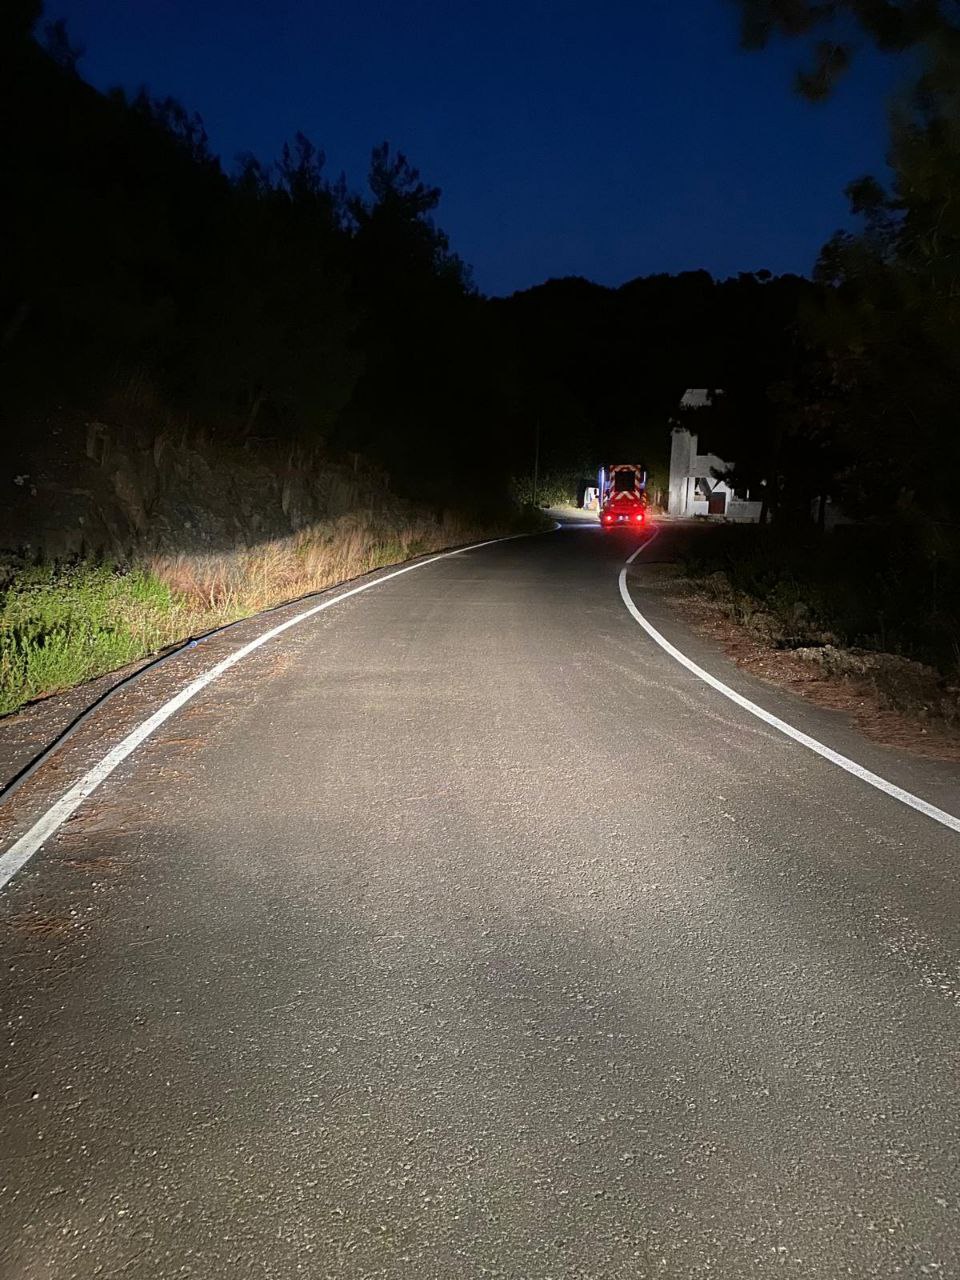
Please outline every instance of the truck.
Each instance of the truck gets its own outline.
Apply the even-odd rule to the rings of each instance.
[[[617,464],[600,469],[600,504],[599,519],[602,528],[623,527],[643,528],[647,522],[646,470],[640,464]]]

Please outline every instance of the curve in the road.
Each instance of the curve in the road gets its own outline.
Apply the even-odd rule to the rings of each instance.
[[[619,590],[624,603],[633,618],[664,651],[699,679],[740,707],[781,733],[864,782],[946,827],[960,834],[960,819],[885,779],[791,725],[740,694],[697,664],[669,641],[639,610],[631,597],[627,583],[629,568],[641,553],[659,535],[656,529],[628,558],[619,574]]]
[[[0,857],[0,890],[31,859],[44,843],[133,751],[189,700],[249,654],[287,630],[346,599],[412,571],[444,559],[510,539],[489,540],[435,555],[395,570],[330,597],[271,628],[200,675],[131,732],[84,775],[19,838]],[[781,733],[864,782],[953,831],[960,833],[960,819],[876,774],[762,708],[701,667],[670,642],[636,607],[626,582],[630,566],[658,535],[656,529],[627,559],[619,575],[619,591],[629,613],[656,644],[691,673],[726,698]]]

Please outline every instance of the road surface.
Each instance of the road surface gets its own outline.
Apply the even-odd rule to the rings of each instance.
[[[89,1277],[460,1277],[559,1278],[960,1276],[960,978],[960,836],[834,767],[726,701],[655,645],[623,608],[616,577],[635,540],[582,527],[469,552],[381,584],[286,633],[212,684],[130,757],[6,888],[0,901],[4,969],[0,1125],[0,1280],[71,1280]],[[960,812],[956,774],[859,741],[839,719],[751,681],[671,618],[642,555],[629,581],[636,602],[684,650],[773,711],[950,812]],[[648,558],[670,555],[668,530]]]

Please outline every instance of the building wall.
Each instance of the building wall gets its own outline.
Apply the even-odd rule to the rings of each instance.
[[[683,428],[676,427],[672,429],[668,501],[668,512],[672,515],[684,515],[689,501],[688,491],[693,462],[696,453],[697,437]]]
[[[714,480],[713,471],[728,471],[732,464],[715,455],[697,453],[698,436],[684,427],[673,427],[671,435],[671,449],[668,500],[668,513],[680,517],[709,515],[709,503],[696,494],[696,480],[700,477],[709,481],[712,491],[726,494],[725,519],[757,522],[759,518],[762,504],[757,501],[748,501],[737,498],[726,482]]]
[[[693,459],[693,473],[696,478],[702,477],[708,479],[714,488],[724,482],[717,482],[713,476],[713,471],[727,471],[732,465],[716,455],[696,453]]]
[[[755,523],[759,521],[762,508],[762,501],[743,500],[732,496],[728,500],[726,515],[728,519]]]

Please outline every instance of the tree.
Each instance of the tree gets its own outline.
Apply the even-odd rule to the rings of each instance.
[[[503,469],[499,443],[489,437],[496,415],[487,396],[497,377],[481,366],[488,345],[481,303],[471,285],[467,270],[432,217],[440,198],[440,189],[425,182],[406,156],[384,143],[372,151],[367,195],[354,195],[347,203],[352,233],[352,266],[357,302],[363,318],[356,338],[364,356],[364,370],[341,424],[339,439],[352,448],[371,451],[385,464],[400,485],[429,492],[440,505],[444,493],[456,492],[453,478],[469,467],[473,479],[466,492],[481,490],[492,465]]]
[[[775,32],[810,40],[826,29],[845,58],[858,38],[886,50],[910,50],[914,84],[893,109],[888,159],[893,176],[888,187],[868,175],[850,184],[847,191],[852,212],[862,221],[859,232],[838,232],[823,249],[815,275],[828,290],[824,307],[807,318],[803,338],[817,351],[821,367],[830,371],[828,396],[810,396],[836,421],[843,420],[842,473],[835,478],[850,508],[863,512],[908,507],[928,520],[953,519],[950,499],[932,477],[960,463],[956,434],[945,429],[960,392],[960,19],[957,5],[941,0],[837,0],[833,3],[792,3],[788,0],[742,0],[745,39],[759,46]],[[833,84],[823,49],[815,84],[804,78],[800,90],[819,96]]]
[[[85,52],[84,46],[73,41],[69,36],[65,20],[61,18],[44,24],[44,47],[49,57],[62,69],[73,75],[78,75],[78,65]]]
[[[760,50],[776,35],[803,40],[808,45],[809,67],[797,73],[797,86],[804,95],[816,100],[826,97],[850,63],[858,47],[865,42],[885,52],[895,53],[936,42],[955,41],[960,33],[960,16],[955,0],[735,0],[741,11],[741,30],[744,47]]]
[[[5,0],[4,6],[0,6],[0,43],[11,46],[16,44],[23,45],[29,40],[41,16],[43,9],[43,0]]]
[[[826,95],[858,43],[911,54],[903,60],[910,84],[891,113],[888,183],[862,176],[846,189],[852,211],[860,220],[860,230],[837,232],[821,252],[816,274],[824,289],[824,306],[804,323],[804,337],[829,377],[822,379],[820,399],[800,382],[793,389],[799,412],[807,417],[805,448],[826,428],[833,448],[831,490],[847,511],[895,528],[886,573],[908,643],[920,644],[945,670],[955,665],[960,633],[960,523],[950,479],[960,465],[960,436],[953,428],[960,391],[960,6],[949,0],[839,0],[835,3],[781,0],[742,0],[747,42],[759,46],[776,32],[815,42],[813,70],[800,78],[799,89],[812,98]]]

